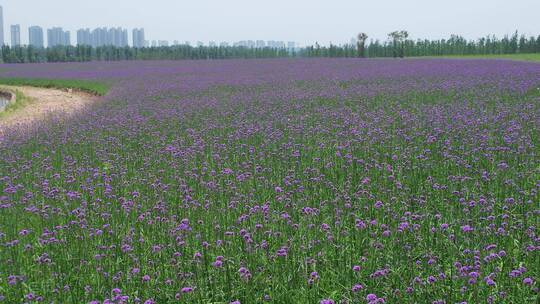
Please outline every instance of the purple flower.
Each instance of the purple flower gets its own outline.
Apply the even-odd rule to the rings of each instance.
[[[366,300],[369,302],[375,301],[379,298],[374,294],[370,294],[372,293],[368,294],[366,297]]]
[[[242,280],[248,281],[251,277],[251,274],[249,270],[248,269],[244,267],[240,267],[238,271]]]
[[[282,248],[278,249],[276,253],[278,257],[279,256],[284,257],[288,255],[288,248],[286,247],[280,247]]]
[[[355,284],[352,288],[352,292],[356,292],[360,291],[364,288],[363,285],[359,284]]]
[[[195,289],[192,287],[183,287],[181,290],[182,293],[189,293],[193,291]]]
[[[29,230],[25,229],[21,230],[19,233],[19,235],[24,236],[28,234],[29,234]]]
[[[465,226],[461,226],[461,229],[462,231],[467,233],[468,232],[472,232],[474,229],[469,225],[463,225]]]

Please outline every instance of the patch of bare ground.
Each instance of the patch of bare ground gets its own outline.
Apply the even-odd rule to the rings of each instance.
[[[26,97],[26,104],[10,112],[0,116],[0,138],[15,130],[20,131],[31,129],[34,126],[50,116],[61,116],[67,118],[81,111],[86,107],[98,100],[98,97],[88,93],[77,91],[31,87],[0,86],[0,90],[13,92],[18,91]]]

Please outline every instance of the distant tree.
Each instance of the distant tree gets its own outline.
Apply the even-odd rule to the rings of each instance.
[[[368,37],[369,36],[365,33],[362,32],[357,35],[357,51],[358,57],[365,57],[365,43]]]
[[[404,57],[405,50],[405,42],[409,35],[407,31],[403,30],[401,31],[395,31],[388,34],[388,37],[392,40],[393,52],[394,58],[398,57],[398,56],[402,58]]]
[[[399,32],[397,31],[395,31],[388,34],[389,39],[392,41],[393,49],[393,57],[396,58],[398,53],[397,52],[397,47],[399,36]]]

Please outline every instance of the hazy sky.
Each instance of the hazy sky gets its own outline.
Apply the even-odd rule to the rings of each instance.
[[[407,29],[413,38],[444,38],[455,32],[469,38],[476,38],[489,34],[504,35],[517,30],[526,34],[540,35],[540,0],[332,0],[155,0],[149,1],[141,0],[0,0],[4,10],[5,40],[9,41],[9,24],[21,24],[22,44],[28,41],[28,26],[37,25],[44,27],[60,26],[72,31],[72,43],[75,38],[74,30],[82,27],[121,26],[129,29],[131,43],[131,28],[144,26],[147,40],[174,40],[195,42],[253,40],[273,40],[296,41],[303,45],[317,41],[322,44],[347,42],[359,31],[364,31],[372,38],[385,39],[388,32],[398,29]]]

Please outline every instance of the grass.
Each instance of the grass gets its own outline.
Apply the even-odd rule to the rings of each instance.
[[[26,96],[21,92],[17,90],[14,91],[16,98],[15,102],[8,103],[5,108],[1,113],[0,111],[0,118],[2,118],[9,114],[14,112],[25,107],[26,106],[31,102],[31,99]]]
[[[535,53],[531,54],[504,54],[496,55],[498,54],[488,55],[458,55],[442,56],[430,57],[433,58],[444,58],[467,59],[504,59],[521,61],[525,61],[540,62],[540,53]]]
[[[48,88],[63,89],[71,89],[78,90],[93,94],[100,96],[106,95],[110,88],[110,84],[102,82],[85,80],[59,79],[43,79],[21,78],[0,78],[0,84],[14,86],[28,86]]]

